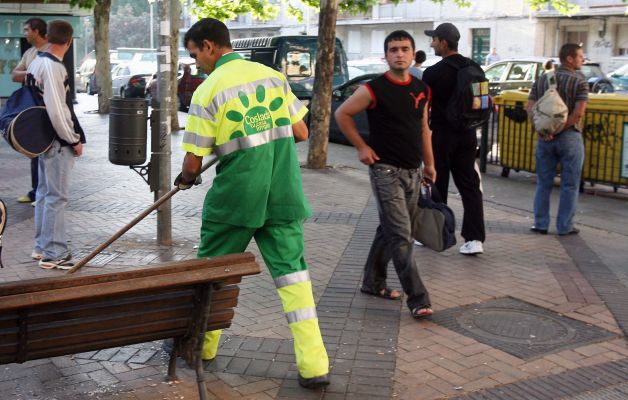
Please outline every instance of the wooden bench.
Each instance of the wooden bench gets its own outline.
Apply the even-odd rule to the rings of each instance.
[[[70,275],[0,284],[0,364],[5,364],[103,349],[174,337],[175,346],[169,360],[168,379],[176,379],[176,357],[181,355],[196,372],[200,399],[207,398],[201,355],[203,333],[207,330],[223,329],[230,326],[239,293],[238,284],[242,276],[256,274],[260,271],[253,255],[248,253],[220,257],[173,262],[131,271],[97,274]]]

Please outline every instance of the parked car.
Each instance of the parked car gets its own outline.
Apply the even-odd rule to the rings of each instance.
[[[485,69],[486,76],[489,81],[489,91],[491,95],[496,95],[500,93],[504,90],[513,90],[530,89],[537,78],[544,72],[543,65],[549,59],[551,59],[556,67],[559,65],[558,59],[548,58],[535,57],[533,58],[528,58],[505,60],[494,63]],[[609,93],[615,91],[610,80],[603,72],[598,63],[589,62],[585,62],[580,71],[588,81],[590,92],[597,93]]]
[[[117,65],[112,71],[112,95],[127,98],[144,98],[147,85],[152,76],[157,70],[157,62],[138,62],[128,63],[124,62]]]
[[[96,58],[87,58],[81,63],[80,67],[76,70],[75,79],[75,87],[77,92],[88,92],[89,86],[89,81],[91,76],[94,72],[96,63]]]
[[[231,43],[234,51],[241,55],[244,59],[261,63],[283,73],[287,78],[293,92],[298,98],[303,100],[307,103],[311,99],[316,70],[316,62],[318,47],[318,40],[316,36],[276,36],[272,37],[260,37],[232,39]],[[348,81],[348,76],[346,56],[341,41],[336,37],[333,73],[333,85],[338,85]]]
[[[382,74],[374,73],[376,74],[368,74],[359,76],[335,87],[332,92],[332,98],[331,113],[329,133],[329,141],[346,144],[349,143],[338,127],[334,115],[336,109],[362,85]],[[369,132],[368,122],[366,112],[364,111],[355,116],[354,119],[357,129],[360,135],[364,140],[368,140]]]
[[[85,56],[79,68],[77,68],[75,76],[75,86],[77,92],[85,92],[91,95],[98,93],[98,80],[96,74],[96,60],[95,51],[91,51],[88,55]],[[118,57],[118,50],[110,50],[110,66],[112,71],[120,61]]]
[[[362,75],[365,75],[365,72],[361,69],[356,67],[350,66],[348,66],[348,73],[349,79],[352,79]]]
[[[363,74],[374,74],[383,73],[388,70],[388,65],[386,61],[380,58],[368,58],[364,59],[347,61],[347,65],[350,67],[354,67],[359,69],[363,71]]]
[[[610,73],[609,76],[616,90],[621,91],[628,91],[628,64],[625,65]]]

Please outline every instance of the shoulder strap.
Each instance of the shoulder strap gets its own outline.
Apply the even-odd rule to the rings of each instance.
[[[38,56],[41,57],[45,57],[57,62],[62,63],[57,57],[45,51],[43,52],[38,52]]]
[[[555,75],[555,71],[553,70],[549,70],[546,74],[547,78],[546,78],[549,85],[549,89],[553,89],[556,90],[557,88],[557,81]]]

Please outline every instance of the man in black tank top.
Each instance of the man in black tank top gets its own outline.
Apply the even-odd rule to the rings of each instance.
[[[436,180],[430,130],[427,124],[430,89],[420,80],[410,75],[409,70],[414,58],[414,39],[406,31],[394,31],[385,38],[384,48],[389,71],[361,87],[336,110],[335,118],[344,135],[356,147],[360,161],[369,166],[370,181],[377,204],[380,222],[366,262],[361,292],[393,300],[401,298],[401,293],[386,286],[388,262],[392,259],[403,289],[407,296],[407,304],[414,318],[421,318],[433,314],[428,292],[421,280],[413,255],[413,241],[411,229],[411,216],[416,211],[422,175],[431,180]],[[366,109],[370,129],[368,146],[357,132],[353,117]]]

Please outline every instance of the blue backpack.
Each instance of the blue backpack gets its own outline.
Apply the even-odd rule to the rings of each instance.
[[[10,125],[14,118],[21,112],[30,107],[44,106],[43,98],[36,87],[31,85],[25,85],[15,91],[9,96],[5,105],[0,112],[0,130],[5,138],[9,137],[4,133],[7,132]]]

